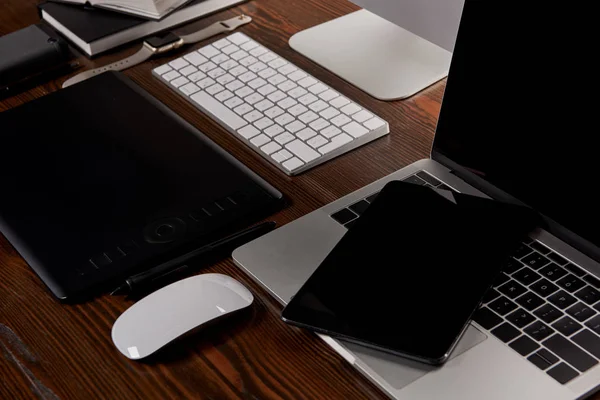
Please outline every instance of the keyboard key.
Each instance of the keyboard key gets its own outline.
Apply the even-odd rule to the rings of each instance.
[[[206,78],[206,74],[200,71],[197,71],[188,76],[188,80],[189,78],[192,82],[196,82],[202,79]]]
[[[271,68],[278,69],[287,64],[289,63],[284,59],[282,58],[277,58],[268,63]]]
[[[597,289],[600,289],[600,280],[597,278],[591,275],[587,275],[583,277],[584,281],[585,281]]]
[[[195,83],[202,89],[205,89],[215,84],[215,81],[211,78],[207,77]]]
[[[268,84],[259,88],[257,91],[264,96],[267,96],[277,91],[277,88],[274,86],[270,84]]]
[[[532,292],[528,292],[516,300],[517,303],[529,311],[532,311],[540,306],[544,303],[544,300]]]
[[[513,254],[515,258],[520,259],[531,253],[532,253],[533,250],[529,247],[524,244],[521,244],[516,250],[514,254]]]
[[[277,123],[282,126],[285,126],[291,122],[295,120],[294,117],[287,113],[285,113],[274,119],[276,123]]]
[[[260,78],[257,78],[253,80],[249,82],[248,81],[248,86],[255,90],[267,84],[267,83],[264,79]]]
[[[325,119],[329,120],[340,114],[340,113],[337,109],[333,107],[330,107],[324,110],[319,113],[321,117],[325,118]]]
[[[309,124],[311,128],[317,131],[319,131],[325,128],[331,124],[326,120],[322,118],[320,118],[314,121]]]
[[[214,63],[209,61],[209,62],[203,64],[198,67],[199,70],[205,73],[206,73],[217,67]]]
[[[179,90],[188,96],[190,96],[195,93],[201,90],[200,89],[200,88],[196,86],[196,85],[192,83],[187,83],[189,84],[184,85],[179,88]]]
[[[316,132],[310,128],[306,128],[296,133],[296,136],[300,139],[304,141],[305,141],[317,135],[317,132]]]
[[[554,330],[540,321],[536,321],[523,330],[526,333],[534,339],[538,341],[541,341],[545,339],[549,336],[554,333]]]
[[[230,55],[231,58],[239,62],[243,59],[249,56],[249,55],[246,51],[242,50],[238,50],[238,51],[231,54]]]
[[[189,97],[195,102],[210,113],[214,115],[224,124],[235,131],[248,123],[222,104],[220,103],[205,92],[199,92]]]
[[[286,160],[293,156],[293,155],[286,150],[284,149],[280,151],[271,155],[271,156],[276,162],[281,163]]]
[[[368,130],[357,123],[356,122],[352,122],[350,123],[345,125],[342,129],[346,132],[353,136],[355,138],[361,137],[369,132]]]
[[[353,220],[357,218],[357,217],[358,216],[348,209],[345,208],[331,215],[332,218],[342,225]]]
[[[254,121],[254,126],[256,126],[259,130],[263,131],[264,130],[270,126],[274,124],[274,122],[268,118],[266,117],[264,117],[259,120],[255,122]]]
[[[190,65],[189,62],[182,58],[178,58],[170,62],[169,64],[173,69],[178,70],[179,70],[189,65]]]
[[[534,292],[543,297],[546,297],[555,292],[558,290],[558,286],[555,285],[546,279],[545,278],[540,280],[539,280],[530,286],[530,287]]]
[[[538,272],[550,280],[555,281],[566,275],[567,273],[565,270],[554,263],[551,263],[543,268]]]
[[[259,60],[260,60],[265,63],[268,63],[279,57],[277,55],[271,52],[268,52],[264,54],[260,56],[259,55]]]
[[[270,83],[276,86],[282,83],[287,80],[286,77],[280,74],[277,74],[272,77],[268,78],[269,83]]]
[[[574,342],[593,355],[597,358],[600,358],[600,337],[589,331],[590,330],[585,329],[575,335],[571,338]]]
[[[561,317],[564,313],[555,307],[550,304],[545,304],[533,312],[535,315],[546,323],[550,323]]]
[[[506,263],[503,269],[503,272],[507,274],[511,274],[517,271],[523,267],[524,265],[519,261],[512,257],[510,257],[508,261]]]
[[[286,110],[297,104],[297,101],[290,97],[287,97],[277,103],[279,107]]]
[[[566,316],[552,324],[552,327],[564,335],[569,336],[578,331],[583,327],[571,318]]]
[[[252,56],[248,56],[240,60],[239,61],[240,64],[248,68],[252,65],[256,63],[257,63],[258,60],[254,57]]]
[[[308,140],[307,139],[307,144],[308,144],[314,148],[318,149],[328,143],[327,139],[320,135],[318,135],[314,137]]]
[[[258,46],[250,51],[249,53],[255,57],[259,57],[269,52],[270,51],[261,46]]]
[[[506,274],[502,273],[500,273],[497,277],[493,284],[493,287],[498,287],[509,281],[510,279]],[[410,180],[409,183],[411,183]]]
[[[237,66],[229,70],[229,73],[234,76],[236,77],[245,73],[248,71],[246,68],[240,65]]]
[[[266,99],[254,104],[254,107],[258,110],[262,112],[271,108],[274,106],[274,103]]]
[[[548,368],[552,365],[559,361],[559,359],[553,355],[546,349],[542,348],[537,352],[526,358],[536,366],[542,370],[544,370]]]
[[[228,71],[240,65],[234,60],[232,60],[230,59],[221,64],[220,63],[220,67],[227,71]]]
[[[556,334],[541,343],[558,356],[581,372],[585,372],[586,371],[598,363],[599,362],[589,355],[560,334]]]
[[[294,170],[299,168],[300,167],[304,164],[301,160],[296,157],[292,157],[292,158],[286,161],[282,164],[283,167],[290,171],[294,171]]]
[[[334,150],[339,148],[345,144],[351,142],[352,138],[344,133],[342,133],[332,138],[331,142],[319,148],[318,151],[322,154],[326,154]]]
[[[221,76],[227,73],[221,68],[216,68],[208,72],[208,76],[212,77],[210,78],[216,79]]]
[[[572,293],[582,288],[585,284],[582,280],[571,274],[568,274],[568,275],[564,277],[557,281],[557,284],[564,289],[571,293]]]
[[[264,145],[270,141],[270,138],[264,134],[261,134],[251,139],[250,141],[254,146],[259,147],[263,146]]]
[[[228,40],[238,46],[250,40],[247,36],[239,32],[237,32],[227,37]]]
[[[600,300],[600,292],[597,290],[588,285],[583,288],[577,292],[575,294],[576,297],[588,304],[591,305],[595,303]]]
[[[260,132],[258,129],[251,125],[247,125],[238,131],[239,134],[243,137],[247,139],[257,136]]]
[[[503,322],[503,319],[490,310],[486,307],[482,307],[476,311],[473,317],[473,320],[480,325],[485,329],[489,330]]]
[[[329,139],[337,135],[342,132],[340,129],[334,126],[329,126],[321,131],[320,133],[325,137]]]
[[[528,336],[523,335],[509,344],[509,346],[519,353],[520,355],[525,356],[540,348],[540,345],[532,340]]]
[[[537,270],[546,265],[550,262],[547,258],[540,254],[536,252],[535,251],[522,259],[522,261],[527,265]]]
[[[361,111],[356,113],[352,115],[352,118],[356,121],[360,123],[362,123],[372,118],[373,116],[372,114],[365,110],[361,110]]]
[[[551,249],[550,249],[539,242],[535,241],[528,245],[532,248],[542,254],[545,255],[549,254],[551,251]]]
[[[509,298],[514,299],[527,291],[527,289],[523,286],[514,280],[510,280],[510,281],[504,284],[497,289]]]
[[[307,94],[299,98],[298,100],[301,104],[306,105],[312,104],[314,102],[318,100],[318,98],[314,95],[310,93],[307,93]]]
[[[233,92],[234,92],[243,88],[247,89],[242,82],[238,81],[239,80],[235,80],[225,85],[227,89]]]
[[[244,115],[243,118],[247,120],[247,121],[251,123],[257,121],[262,118],[263,118],[263,114],[255,110],[252,111]]]
[[[273,125],[265,129],[264,133],[271,137],[274,137],[284,132],[284,130],[281,126],[277,125]]]
[[[580,301],[565,311],[580,322],[584,321],[595,315],[596,313],[591,307],[581,302]]]
[[[330,120],[330,122],[338,127],[341,127],[347,124],[352,121],[349,117],[343,114],[341,114]]]
[[[307,77],[298,81],[297,83],[301,86],[305,88],[307,88],[314,85],[318,82],[317,80],[311,77]]]
[[[488,303],[493,300],[500,296],[500,294],[496,289],[490,288],[486,291],[486,292],[482,299],[482,303]]]
[[[292,73],[287,75],[288,77],[288,79],[290,79],[296,82],[308,76],[307,75],[307,74],[302,71],[298,70],[294,71],[296,72],[292,72]]]
[[[223,103],[228,107],[230,108],[234,108],[242,104],[243,104],[243,100],[237,97],[234,97]]]
[[[197,52],[192,52],[183,57],[190,63],[195,66],[197,66],[205,63],[209,60]]]
[[[284,110],[283,110],[277,106],[275,106],[265,111],[264,114],[268,117],[272,119],[273,119],[279,116],[284,113]]]
[[[557,264],[563,266],[567,264],[568,262],[568,261],[559,255],[553,252],[549,254],[548,253],[547,257]]]
[[[240,48],[246,51],[249,51],[253,49],[258,46],[259,46],[259,44],[253,41],[248,41],[241,45]]]
[[[275,137],[275,140],[282,145],[283,145],[292,141],[295,139],[295,136],[292,134],[288,132],[285,132]]]
[[[575,298],[563,290],[560,291],[552,295],[547,300],[561,309],[564,309],[572,305],[576,302]]]
[[[278,90],[268,95],[268,99],[273,102],[276,103],[286,98],[288,96],[283,92]]]
[[[359,201],[359,202],[352,204],[349,208],[359,216],[363,214],[369,206],[368,202],[364,200]]]
[[[264,97],[257,93],[253,93],[245,97],[244,98],[245,102],[246,102],[251,105],[253,105],[264,100]]]
[[[516,309],[517,305],[507,298],[502,296],[498,299],[487,305],[489,308],[494,311],[498,314],[503,316]]]
[[[374,193],[367,197],[366,197],[365,201],[366,199],[369,203],[373,203],[373,202],[377,196],[378,196],[379,192],[375,192],[377,193]]]
[[[226,74],[221,76],[216,79],[218,83],[219,83],[222,85],[226,85],[234,81],[235,79],[232,75],[228,74]]]
[[[167,81],[170,81],[180,76],[179,72],[178,72],[174,70],[170,70],[172,71],[168,72],[161,77]]]
[[[267,65],[261,62],[257,62],[253,64],[248,66],[248,69],[253,72],[258,74],[260,72],[268,68]]]
[[[358,104],[352,103],[341,108],[341,111],[347,115],[351,116],[352,115],[360,111],[362,108],[357,105]]]
[[[188,65],[188,66],[180,70],[179,72],[183,75],[187,77],[193,73],[198,71],[194,66],[190,65]]]
[[[363,123],[364,126],[371,130],[374,130],[379,128],[385,125],[385,123],[384,121],[380,119],[375,117]]]
[[[261,152],[262,150],[265,154],[270,155],[275,152],[281,149],[282,147],[278,144],[272,141],[261,147]]]
[[[220,94],[215,95],[215,97],[218,101],[223,102],[235,96],[234,95],[234,94],[227,90],[225,90],[219,93]]]
[[[499,339],[506,343],[512,340],[520,335],[520,331],[512,326],[512,325],[508,323],[504,323],[490,331],[491,333]]]
[[[278,88],[286,93],[297,87],[297,84],[290,80],[287,80],[278,85]]]
[[[288,109],[288,112],[292,115],[296,117],[297,117],[303,114],[308,111],[308,108],[300,104],[296,104]]]
[[[579,375],[575,370],[563,362],[546,372],[549,375],[561,384],[565,384]]]
[[[564,264],[564,268],[568,270],[570,272],[579,277],[583,277],[585,275],[585,271],[573,264],[569,263],[565,265]]]
[[[528,267],[524,267],[517,272],[512,275],[512,277],[521,283],[527,286],[536,281],[540,279],[541,277],[540,275],[529,268]]]
[[[318,158],[320,154],[300,140],[298,138],[285,146],[290,152],[291,152],[299,158],[306,163],[308,163]]]
[[[235,112],[240,115],[244,115],[248,113],[253,110],[252,106],[249,105],[245,103],[244,103],[239,106],[235,108],[234,109]]]
[[[216,48],[220,50],[225,47],[231,44],[230,43],[227,39],[226,39],[224,38],[212,43],[212,45]]]
[[[519,308],[519,309],[509,314],[505,318],[514,325],[519,328],[523,328],[523,327],[528,325],[534,321],[535,319],[533,316],[523,309]]]
[[[441,184],[441,182],[436,178],[432,176],[424,171],[421,171],[416,174],[416,175],[425,181],[429,184],[433,186],[437,186]]]
[[[295,99],[298,99],[308,93],[307,90],[301,87],[295,87],[295,88],[289,91],[288,94],[291,97]]]
[[[598,315],[596,316],[585,323],[586,326],[591,329],[596,333],[600,335],[600,315]]]
[[[313,93],[313,94],[317,95],[329,89],[327,86],[321,83],[317,83],[307,88],[309,92]]]

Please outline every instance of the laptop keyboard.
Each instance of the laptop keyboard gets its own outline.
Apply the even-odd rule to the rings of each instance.
[[[600,355],[600,280],[581,269],[539,242],[528,239],[523,241],[505,267],[503,272],[483,298],[482,303],[473,320],[537,367],[563,385],[599,364]],[[377,196],[378,192],[332,214],[332,218],[349,229],[354,224]],[[402,179],[405,182],[448,190],[455,190],[423,171]]]

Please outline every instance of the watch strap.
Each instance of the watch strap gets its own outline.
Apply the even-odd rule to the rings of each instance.
[[[234,30],[241,26],[253,21],[251,17],[244,15],[239,16],[225,21],[219,21],[199,31],[186,35],[177,35],[183,40],[184,44],[192,44],[209,38],[218,34]]]
[[[150,58],[155,54],[156,50],[145,42],[140,50],[129,57],[111,64],[98,68],[80,73],[70,78],[64,82],[62,87],[64,88],[80,82],[107,71],[120,71],[144,62]],[[252,18],[245,15],[240,16],[227,20],[217,22],[199,31],[186,35],[178,35],[184,44],[192,44],[209,38],[222,33],[232,31],[252,21]]]
[[[80,82],[107,71],[120,71],[130,67],[134,66],[143,62],[150,58],[154,54],[153,50],[144,45],[139,51],[128,57],[111,64],[98,68],[86,71],[76,75],[65,81],[62,87],[64,88]]]

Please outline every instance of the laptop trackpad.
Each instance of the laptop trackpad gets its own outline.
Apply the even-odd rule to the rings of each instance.
[[[441,367],[433,366],[409,360],[387,353],[371,349],[352,343],[340,340],[354,355],[365,363],[376,373],[382,377],[385,381],[396,389],[400,389],[415,381],[429,372]],[[470,325],[452,353],[449,359],[450,360],[459,355],[472,348],[485,340],[487,336],[471,325]]]

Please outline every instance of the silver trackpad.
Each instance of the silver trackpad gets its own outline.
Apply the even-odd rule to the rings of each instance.
[[[387,353],[371,349],[352,343],[340,340],[354,355],[366,364],[376,373],[388,383],[396,389],[400,389],[415,381],[429,372],[441,368],[409,360]],[[471,325],[470,325],[452,353],[449,359],[450,360],[470,349],[487,339],[487,336]]]

